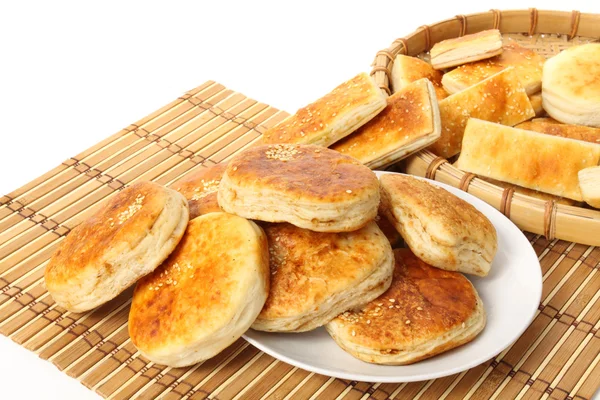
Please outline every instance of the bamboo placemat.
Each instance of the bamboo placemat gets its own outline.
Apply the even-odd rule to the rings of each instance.
[[[43,270],[52,252],[70,230],[95,210],[101,201],[132,182],[147,179],[167,185],[193,169],[213,165],[256,143],[264,129],[280,121],[286,113],[232,91],[215,82],[207,82],[145,118],[133,124],[8,195],[0,197],[0,332],[30,350],[106,398],[178,399],[283,398],[357,399],[414,398],[430,399],[453,398],[516,398],[589,399],[600,383],[600,249],[558,240],[548,241],[539,235],[526,233],[542,263],[544,284],[543,299],[533,323],[516,343],[495,358],[463,373],[435,380],[401,384],[381,384],[340,380],[304,371],[274,359],[240,339],[218,356],[189,368],[166,368],[148,361],[137,352],[127,335],[127,320],[131,291],[126,292],[113,301],[89,313],[73,314],[57,306],[44,288]]]

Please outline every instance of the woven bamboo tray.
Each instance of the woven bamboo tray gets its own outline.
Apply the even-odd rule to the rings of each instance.
[[[469,15],[462,15],[428,26],[424,26],[405,38],[396,39],[389,48],[377,53],[371,73],[380,87],[389,94],[391,70],[396,55],[401,54],[424,57],[432,46],[439,41],[493,28],[499,29],[505,38],[510,38],[546,57],[550,57],[571,46],[600,40],[600,14],[586,14],[576,11],[570,12],[546,11],[531,9],[527,10],[506,11],[492,10],[488,12]],[[405,169],[408,173],[433,179],[452,185],[479,197],[501,211],[522,229],[544,235],[550,240],[557,238],[595,246],[600,245],[600,211],[558,204],[553,201],[545,201],[519,194],[508,188],[501,188],[454,168],[450,163],[427,150],[423,150],[407,160]]]
[[[502,399],[516,396],[588,399],[600,385],[600,249],[526,234],[542,262],[544,281],[543,301],[533,323],[516,343],[492,360],[463,373],[435,380],[400,384],[382,384],[341,380],[308,372],[283,363],[261,352],[241,339],[214,358],[188,368],[167,368],[148,361],[137,352],[128,337],[127,324],[131,290],[92,312],[73,314],[57,306],[44,288],[43,271],[50,256],[67,233],[97,208],[100,202],[130,183],[143,179],[168,184],[194,169],[213,165],[256,143],[264,129],[283,119],[287,114],[234,92],[214,82],[207,82],[145,118],[133,124],[8,195],[0,198],[0,332],[31,351],[106,398],[176,399],[191,398],[303,399],[313,396],[320,399],[409,398],[419,396],[423,399],[458,398],[487,398],[495,393]]]

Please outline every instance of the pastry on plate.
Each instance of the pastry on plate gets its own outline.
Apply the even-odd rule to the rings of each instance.
[[[408,85],[423,78],[427,78],[433,85],[438,100],[441,100],[449,95],[442,86],[442,73],[436,70],[427,62],[416,57],[409,56],[398,54],[394,61],[391,73],[392,87],[394,93],[398,92]]]
[[[128,323],[129,335],[136,348],[148,359],[158,364],[179,367],[191,365],[214,356],[238,339],[252,324],[265,303],[269,289],[268,245],[264,233],[255,223],[240,217],[220,212],[214,212],[196,218],[190,221],[184,236],[175,250],[163,264],[152,273],[139,281],[134,292]]]
[[[512,126],[536,116],[528,98],[517,77],[514,73],[514,67],[509,67],[465,90],[450,96],[439,102],[442,127],[441,138],[428,148],[440,157],[449,158],[460,152],[465,127],[469,118],[477,118]]]
[[[505,126],[472,118],[468,123],[464,135],[462,151],[456,163],[458,169],[536,190],[583,202],[582,194],[579,185],[578,172],[585,168],[596,166],[600,163],[600,145]]]
[[[529,96],[541,90],[542,70],[545,59],[532,50],[522,47],[517,42],[512,41],[503,45],[501,54],[489,59],[462,65],[443,75],[442,82],[444,88],[448,93],[453,94],[463,90],[501,71],[510,66],[514,67],[514,72],[522,86]]]
[[[193,171],[169,186],[184,195],[188,201],[190,215],[190,219],[208,213],[221,211],[218,205],[217,197],[217,193],[220,181],[228,163],[220,163],[209,167],[199,166]]]
[[[252,326],[253,329],[276,332],[302,332],[312,330],[325,324],[346,310],[361,306],[382,294],[390,286],[393,267],[393,256],[391,247],[386,238],[373,221],[364,227],[354,232],[334,233],[314,232],[285,223],[263,223],[262,226],[268,238],[270,259],[271,282],[269,295],[264,307]]]
[[[438,268],[483,276],[487,276],[497,249],[497,237],[495,228],[483,214],[470,204],[440,187],[408,175],[396,174],[385,174],[381,176],[382,200],[381,207],[384,213],[400,233],[408,246],[417,257]]]
[[[188,221],[188,208],[187,201],[180,193],[151,182],[139,182],[124,189],[108,199],[99,210],[72,230],[62,242],[51,258],[45,270],[45,279],[46,287],[58,305],[72,312],[82,312],[90,310],[114,298],[137,281],[141,277],[150,273],[171,253],[183,235]]]
[[[362,73],[343,83],[321,98],[301,109],[265,132],[262,137],[264,144],[294,143],[322,145],[326,147],[345,137],[373,118],[386,107],[386,97],[368,74]]]
[[[491,29],[480,32],[442,41],[435,44],[430,51],[431,63],[435,69],[443,69],[460,65],[493,57],[502,53],[502,37],[500,31],[496,29]]]
[[[550,116],[563,123],[596,127],[600,127],[600,72],[600,43],[589,43],[570,48],[549,59],[546,63],[543,70],[543,84],[542,89],[543,107]]]
[[[385,293],[362,308],[345,312],[326,325],[326,329],[340,347],[358,359],[372,363],[390,365],[406,365],[434,356],[469,342],[475,338],[484,328],[486,323],[486,313],[479,295],[469,280],[459,273],[434,268],[413,255],[408,249],[396,249],[394,253],[395,259],[395,267],[391,286]]]
[[[230,162],[221,181],[218,193],[218,203],[223,210],[246,218],[269,222],[287,222],[302,228],[324,232],[338,232],[358,230],[376,217],[379,203],[379,185],[376,175],[368,168],[353,158],[323,147],[312,145],[275,144],[253,147],[235,156]]]
[[[365,125],[349,136],[331,146],[332,149],[353,157],[373,169],[386,167],[431,144],[439,139],[441,131],[440,115],[434,89],[430,81],[426,79],[422,79],[405,86],[388,98],[388,105],[383,111]]]

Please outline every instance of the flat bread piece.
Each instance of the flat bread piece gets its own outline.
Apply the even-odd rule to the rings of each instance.
[[[593,143],[600,144],[600,128],[596,128],[582,125],[571,125],[553,122],[546,122],[545,119],[534,119],[534,120],[523,122],[514,127],[522,129],[529,130],[555,136],[563,137]]]
[[[470,119],[465,130],[462,151],[456,163],[458,169],[536,190],[579,201],[584,200],[579,187],[578,172],[585,168],[596,166],[600,163],[600,145],[505,126],[476,119]]]
[[[385,293],[359,310],[351,310],[342,314],[326,325],[326,329],[340,347],[358,359],[372,363],[388,365],[406,365],[431,357],[472,341],[484,329],[486,322],[486,313],[481,299],[472,284],[461,273],[446,271],[432,267],[418,258],[407,249],[396,249],[394,253],[395,259],[395,268],[391,286]]]
[[[212,212],[217,212],[221,211],[217,199],[217,193],[220,181],[228,163],[220,163],[209,167],[199,166],[193,171],[171,185],[172,188],[183,194],[188,201],[190,216],[190,220],[198,216]]]
[[[409,84],[388,98],[388,106],[372,120],[352,134],[331,146],[332,149],[353,157],[373,169],[386,167],[426,147],[439,139],[441,132],[440,114],[433,85],[426,78]]]
[[[312,144],[327,147],[350,134],[376,116],[386,105],[386,97],[370,76],[366,73],[362,73],[337,87],[332,91],[316,101],[298,110],[297,112],[266,131],[262,136],[263,144],[287,143]]]
[[[469,118],[476,118],[512,126],[536,116],[533,108],[512,67],[508,67],[502,71],[461,92],[454,94],[439,102],[442,127],[441,138],[428,148],[437,155],[446,158],[450,158],[460,152],[465,127]]]
[[[386,174],[381,176],[382,203],[381,208],[385,216],[392,222],[414,254],[429,264],[442,269],[484,276],[488,274],[497,249],[497,235],[494,227],[488,219],[473,206],[438,186],[432,185],[424,180],[401,174]]]
[[[269,296],[260,314],[252,325],[253,329],[275,332],[303,332],[312,330],[325,324],[344,311],[361,306],[382,294],[390,285],[394,265],[392,249],[386,238],[374,222],[356,231],[341,233],[327,233],[310,231],[286,223],[280,224],[263,223],[262,226],[268,238],[270,259],[271,281]]]
[[[583,169],[578,172],[579,185],[584,201],[591,206],[596,208],[600,208],[600,166],[596,166]]]
[[[194,364],[214,356],[234,342],[250,327],[265,303],[269,289],[268,245],[265,235],[256,224],[243,218],[220,212],[215,212],[198,217],[190,221],[185,234],[176,249],[162,265],[152,273],[139,281],[134,292],[128,323],[129,336],[140,353],[153,362],[177,368]]]
[[[97,212],[73,229],[61,243],[51,258],[45,271],[45,283],[56,304],[72,312],[85,312],[105,303],[119,295],[139,279],[155,270],[173,250],[183,236],[188,220],[188,210],[187,201],[180,193],[151,182],[139,182],[124,189],[108,199]]]
[[[549,59],[546,63],[543,70],[543,85],[542,89],[543,107],[550,116],[563,123],[578,125],[583,125],[600,128],[600,68],[600,43],[589,43],[570,48]]]
[[[542,70],[545,60],[545,58],[531,50],[521,46],[517,43],[512,41],[503,45],[501,54],[492,58],[485,60],[462,65],[443,75],[442,82],[444,88],[448,93],[453,94],[462,91],[499,72],[508,67],[512,66],[517,77],[522,86],[528,95],[534,94],[540,91],[542,78]]]
[[[496,29],[482,31],[457,38],[445,40],[435,44],[430,51],[431,63],[436,70],[448,68],[493,57],[502,53],[502,37],[500,31]]]
[[[345,232],[359,229],[375,218],[379,203],[379,185],[376,175],[368,168],[355,159],[333,150],[313,145],[276,144],[252,147],[237,155],[231,160],[221,181],[218,193],[218,201],[221,208],[227,212],[251,219],[269,222],[287,222],[302,228],[323,232]]]
[[[427,78],[432,84],[435,90],[437,99],[441,100],[449,96],[446,90],[442,86],[442,73],[436,70],[427,62],[416,57],[399,54],[394,61],[391,74],[393,92],[395,93],[401,90],[408,85],[423,78]]]

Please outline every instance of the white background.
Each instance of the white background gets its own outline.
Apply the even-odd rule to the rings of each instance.
[[[235,2],[231,1],[193,2],[116,2],[14,1],[0,0],[0,194],[8,193],[104,138],[141,118],[206,80],[215,80],[252,98],[292,112],[361,71],[369,71],[375,53],[424,24],[430,24],[456,15],[497,9],[520,9],[530,7],[600,13],[600,1],[562,0],[444,1],[437,4],[432,0],[339,2],[313,1],[281,2]],[[52,366],[4,337],[0,337],[0,384],[3,398],[48,399],[79,399],[98,398],[93,393]]]

